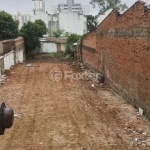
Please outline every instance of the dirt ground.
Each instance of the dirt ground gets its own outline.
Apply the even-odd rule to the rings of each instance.
[[[51,70],[55,68],[65,71],[71,70],[75,71],[75,65],[71,62],[55,62],[47,61],[43,62],[38,60],[33,63],[39,66],[33,67],[28,67],[24,64],[20,64],[13,67],[7,74],[7,79],[5,85],[0,85],[0,92],[1,100],[5,101],[6,105],[13,108],[15,112],[15,119],[13,127],[5,132],[5,136],[0,136],[0,150],[149,150],[150,148],[150,127],[149,123],[145,118],[141,117],[135,109],[124,101],[118,96],[109,90],[98,87],[92,87],[89,81],[66,80],[62,79],[58,82],[52,80],[50,74]]]

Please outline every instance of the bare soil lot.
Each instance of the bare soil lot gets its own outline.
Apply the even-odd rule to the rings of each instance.
[[[102,89],[98,87],[91,87],[88,81],[65,80],[63,79],[58,82],[52,81],[50,78],[50,71],[56,67],[62,71],[75,70],[75,66],[71,62],[47,61],[43,62],[38,60],[33,63],[39,66],[37,67],[28,67],[24,64],[16,65],[11,71],[7,73],[7,80],[5,84],[0,86],[0,91],[1,101],[4,100],[7,106],[9,106],[13,108],[15,112],[15,119],[13,127],[5,132],[5,136],[0,136],[0,150],[149,150],[150,143],[149,139],[150,133],[149,122],[138,114],[136,110],[111,91]]]

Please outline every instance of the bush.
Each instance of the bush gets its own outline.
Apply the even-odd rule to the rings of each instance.
[[[66,55],[70,54],[72,58],[73,56],[74,58],[74,52],[70,45],[68,44],[66,44],[65,51],[65,55]]]
[[[73,56],[74,58],[74,53],[73,44],[78,42],[80,40],[81,36],[76,34],[70,34],[67,39],[66,48],[65,49],[65,53],[66,55],[70,54],[72,58]]]
[[[60,51],[54,54],[56,56],[54,57],[61,58],[65,56],[65,53],[62,51]]]
[[[57,38],[61,36],[64,32],[65,31],[61,29],[57,29],[57,30],[53,32],[53,36]]]

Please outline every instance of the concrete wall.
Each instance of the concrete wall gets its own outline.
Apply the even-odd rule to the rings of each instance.
[[[44,53],[48,53],[57,52],[57,44],[55,43],[51,43],[47,42],[49,43],[44,42],[43,44],[42,42],[41,48],[41,52]]]
[[[0,56],[3,55],[3,45],[1,40],[0,43]]]
[[[46,42],[41,42],[41,51],[39,52],[44,53],[52,53],[61,51],[65,51],[65,44],[55,42],[45,41]]]
[[[25,61],[25,54],[24,43],[24,39],[21,37],[17,37],[19,38],[13,39],[2,41],[0,41],[0,74],[4,74],[4,71],[10,69],[11,66],[15,64],[20,62],[21,60],[21,63],[24,59]],[[18,57],[19,55],[19,59]]]
[[[5,71],[4,66],[4,56],[0,56],[0,76],[4,74]]]
[[[61,44],[61,51],[65,52],[65,44]]]
[[[114,9],[97,28],[95,32],[96,34],[93,32],[88,34],[83,41],[83,49],[82,47],[83,55],[83,61],[90,66],[95,69],[102,73],[106,77],[105,83],[109,86],[116,92],[122,96],[126,100],[134,105],[143,109],[146,116],[150,118],[150,69],[149,71],[150,65],[150,44],[149,46],[150,40],[150,22],[149,24],[150,17],[150,13],[145,7],[143,2],[137,1],[134,5],[121,15]],[[93,46],[94,41],[97,47]]]
[[[22,63],[25,59],[25,49],[24,44],[24,40],[22,37],[20,38],[15,39],[15,46],[14,53],[15,63]]]

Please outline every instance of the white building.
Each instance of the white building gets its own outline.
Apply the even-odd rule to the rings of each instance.
[[[83,15],[87,15],[85,16],[90,15],[90,9],[89,5],[83,5],[82,7]]]
[[[32,0],[33,9],[34,15],[36,15],[40,13],[45,13],[45,0]]]
[[[51,9],[51,13],[53,14],[63,12],[69,12],[67,11],[75,12],[85,15],[89,15],[90,11],[90,7],[87,5],[83,6],[79,3],[74,3],[74,0],[67,0],[67,3],[65,4],[60,4],[57,6],[52,6]]]
[[[109,10],[102,14],[98,14],[96,20],[96,21],[98,25],[111,13],[113,9],[109,9]]]
[[[40,19],[44,21],[48,29],[48,32],[49,36],[53,36],[53,31],[55,31],[58,29],[62,29],[66,32],[73,33],[77,34],[82,35],[86,33],[87,33],[87,28],[86,23],[87,25],[87,18],[82,14],[84,13],[80,13],[82,9],[81,8],[82,8],[81,4],[74,4],[74,0],[68,0],[67,7],[67,9],[69,10],[65,11],[65,7],[61,4],[59,5],[62,11],[59,11],[58,13],[58,9],[55,7],[53,7],[53,9],[55,13],[53,14],[49,14],[44,12],[34,11],[36,13],[32,16],[32,20],[33,22],[36,20]],[[34,2],[37,1],[37,2],[42,1],[44,5],[45,5],[44,1],[40,0],[34,0]],[[88,10],[88,7],[85,7],[85,11]],[[41,5],[43,6],[43,9],[41,10],[44,10],[45,6]],[[79,8],[78,10],[75,10],[75,8]]]
[[[75,33],[81,35],[85,34],[86,32],[87,34],[87,30],[86,23],[87,21],[85,16],[80,14],[76,12],[61,12],[59,15],[59,28],[63,29],[64,30],[66,31],[64,32]]]
[[[22,14],[19,12],[18,11],[16,15],[12,15],[12,17],[15,21],[18,20],[19,22],[19,29],[21,29],[23,25],[29,21],[31,21],[31,15],[29,14]]]
[[[52,36],[53,35],[53,31],[57,31],[55,30],[59,29],[59,14],[53,14],[53,15],[45,13],[39,13],[39,14],[32,16],[32,22],[36,22],[34,21],[41,19],[45,23],[48,30],[48,32],[47,36]]]

